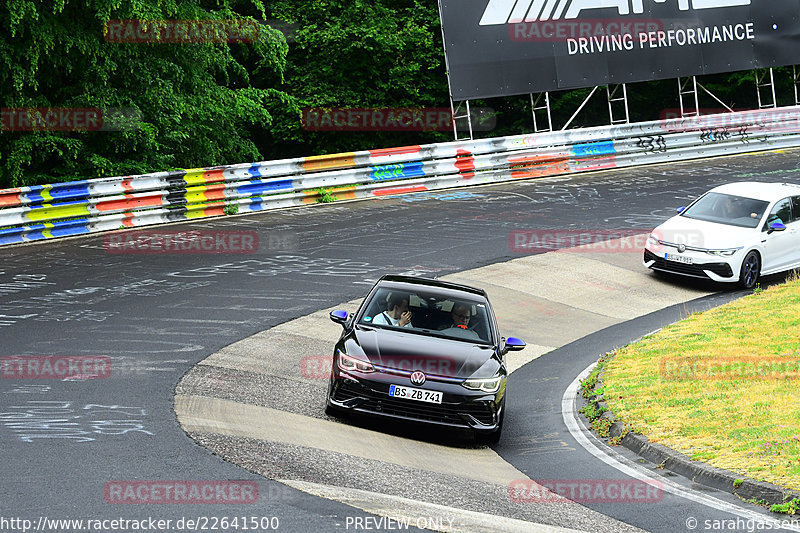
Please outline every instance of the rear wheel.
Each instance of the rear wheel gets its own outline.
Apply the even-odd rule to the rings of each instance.
[[[760,257],[757,252],[751,251],[746,256],[741,267],[739,281],[741,287],[748,290],[754,288],[760,275],[761,262]]]

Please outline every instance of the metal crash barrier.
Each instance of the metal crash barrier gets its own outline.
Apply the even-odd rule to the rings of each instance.
[[[342,199],[365,198],[584,172],[800,146],[800,106],[771,109],[496,138],[385,149],[119,177],[104,178],[0,190],[0,245],[10,244],[202,218],[312,204],[327,196]]]

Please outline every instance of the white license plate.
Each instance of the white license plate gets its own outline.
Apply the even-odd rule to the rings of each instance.
[[[669,253],[665,253],[665,259],[671,261],[677,262],[690,265],[694,263],[691,257],[684,256],[682,255]]]
[[[442,404],[442,392],[413,388],[395,385],[390,385],[389,395],[393,397],[420,401],[438,404]]]

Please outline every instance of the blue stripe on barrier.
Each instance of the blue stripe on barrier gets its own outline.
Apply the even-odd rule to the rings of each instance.
[[[375,166],[371,167],[370,178],[374,181],[380,181],[404,178],[420,177],[425,176],[422,162],[414,162],[412,163],[405,163]]]
[[[40,186],[33,186],[29,192],[25,193],[25,197],[31,202],[48,202],[52,199],[88,198],[90,196],[89,185],[87,179],[63,184],[59,184]]]
[[[36,240],[42,240],[51,238],[43,234],[47,232],[54,237],[62,237],[90,233],[88,226],[90,219],[85,218],[76,220],[60,221],[48,225],[42,224],[36,224],[24,226],[0,229],[0,245],[18,243]]]
[[[261,167],[258,165],[252,165],[248,170],[251,176],[255,178],[262,177],[262,175],[260,169]]]
[[[607,155],[611,155],[616,153],[613,141],[602,141],[596,142],[573,145],[571,148],[572,155],[578,157],[584,156]]]
[[[249,195],[253,195],[284,190],[289,190],[293,188],[293,179],[285,179],[287,180],[271,181],[269,182],[259,181],[245,185],[240,186],[236,188],[236,193],[246,193]]]
[[[55,227],[50,229],[50,234],[55,237],[59,237],[75,235],[84,234],[90,233],[90,232],[86,224],[78,226],[61,228]]]
[[[71,200],[73,201],[68,201],[49,204],[41,205],[32,205],[26,206],[31,210],[46,209],[50,209],[63,206],[72,205],[85,205],[88,203],[83,200]]]

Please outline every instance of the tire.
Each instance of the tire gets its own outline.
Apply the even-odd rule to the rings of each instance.
[[[754,251],[750,251],[744,259],[740,270],[739,283],[743,289],[750,290],[755,287],[760,275],[761,261],[759,254]]]

